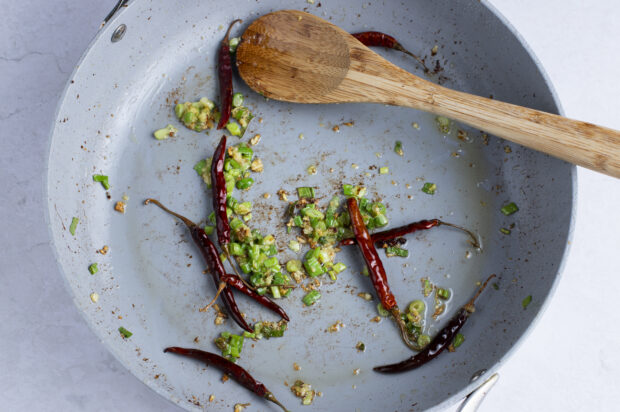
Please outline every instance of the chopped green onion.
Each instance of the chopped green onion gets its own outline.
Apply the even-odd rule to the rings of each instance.
[[[380,167],[379,170],[379,174],[388,174],[389,172],[389,167]]]
[[[441,132],[445,134],[449,133],[451,128],[451,124],[450,119],[447,118],[443,116],[438,116],[437,118],[436,116],[436,121],[440,132]]]
[[[199,101],[202,106],[210,111],[211,110],[215,107],[215,103],[205,97],[202,97]]]
[[[272,295],[272,297],[275,299],[280,299],[281,297],[280,291],[279,287],[275,286],[273,286],[270,288]]]
[[[89,265],[88,269],[92,276],[98,272],[98,264],[96,263],[92,263],[94,264]]]
[[[429,344],[431,340],[430,336],[425,334],[422,334],[418,336],[417,342],[418,346],[422,347],[422,348],[426,347]]]
[[[195,164],[194,169],[197,173],[198,175],[202,176],[208,167],[207,166],[207,160],[203,159],[204,160],[201,160]]]
[[[384,215],[385,215],[386,211],[387,211],[385,205],[380,202],[376,202],[371,205],[370,211],[373,216]]]
[[[414,300],[409,304],[408,308],[408,312],[410,313],[414,313],[421,314],[424,312],[425,308],[425,303],[421,300]]]
[[[234,169],[242,169],[242,166],[234,159],[229,157],[225,159],[224,167],[224,171],[229,172]]]
[[[179,120],[180,119],[181,119],[185,111],[185,106],[181,103],[180,103],[175,106],[175,114]]]
[[[232,117],[238,121],[241,128],[241,132],[239,136],[242,137],[244,134],[250,122],[254,117],[247,108],[243,107],[234,107],[231,112]]]
[[[230,226],[233,231],[234,231],[243,226],[243,222],[239,219],[237,218],[235,218],[230,221]]]
[[[118,330],[121,335],[124,339],[130,338],[133,334],[133,333],[121,326]]]
[[[241,136],[242,131],[240,125],[235,122],[231,122],[230,121],[226,124],[226,128],[232,136]]]
[[[343,211],[337,219],[338,224],[343,227],[350,225],[351,221],[350,220],[350,216],[348,212],[347,211]],[[351,231],[351,236],[352,238],[353,234]]]
[[[240,215],[246,215],[251,212],[252,208],[252,203],[248,201],[248,202],[237,203],[234,208],[235,213],[239,214]]]
[[[492,286],[495,290],[499,290],[499,285],[497,283],[493,283]]]
[[[175,136],[178,131],[173,125],[169,124],[164,128],[160,129],[159,129],[153,133],[154,137],[158,140],[164,140],[169,138],[170,137]]]
[[[442,299],[446,300],[450,298],[451,294],[451,292],[447,289],[442,288],[438,288],[437,291],[437,296]]]
[[[434,195],[436,191],[437,187],[436,184],[428,182],[424,184],[421,190],[425,193],[430,195]]]
[[[243,94],[241,93],[234,93],[232,99],[232,107],[239,107],[243,105],[244,99]]]
[[[216,224],[215,212],[214,211],[210,213],[208,217],[208,220],[214,224]]]
[[[259,322],[254,325],[254,334],[259,337],[263,337],[268,339],[272,337],[282,337],[284,333],[287,329],[287,322],[283,320],[279,322]]]
[[[404,153],[401,141],[396,141],[394,149],[394,152],[400,156],[403,156],[404,154]]]
[[[297,227],[302,227],[303,225],[303,220],[301,216],[297,215],[293,218],[293,224]]]
[[[433,287],[429,279],[427,278],[426,277],[423,281],[423,293],[425,297],[427,297],[431,294]]]
[[[214,231],[215,227],[213,226],[206,225],[204,228],[204,232],[208,235],[211,235]]]
[[[416,312],[412,312],[412,313],[401,314],[401,317],[404,316],[403,320],[410,323],[415,324],[419,323],[421,319],[421,315]]]
[[[241,244],[234,242],[230,242],[229,247],[230,254],[234,256],[243,256],[245,253],[243,246]]]
[[[301,249],[301,245],[298,241],[294,240],[291,240],[288,245],[289,249],[290,249],[295,252],[299,252]]]
[[[243,262],[239,264],[242,271],[246,274],[249,274],[251,271],[251,264],[248,262]]]
[[[317,259],[319,255],[320,251],[320,248],[313,248],[308,251],[305,256],[306,259],[310,259],[314,258]]]
[[[354,196],[353,191],[353,185],[348,184],[344,184],[343,187],[343,194],[348,197]]]
[[[465,340],[463,335],[461,333],[457,333],[455,337],[454,338],[452,345],[454,348],[458,348],[464,341]]]
[[[310,277],[315,277],[325,273],[325,268],[321,265],[316,257],[311,257],[304,262],[304,266],[307,272]]]
[[[69,228],[71,235],[75,236],[77,226],[79,222],[79,218],[77,217],[73,217]]]
[[[315,191],[313,187],[299,187],[298,186],[297,191],[299,198],[308,198],[313,199],[315,196]]]
[[[109,183],[108,176],[104,175],[100,175],[96,174],[98,175],[93,175],[93,181],[101,183],[105,190],[108,190],[110,187]]]
[[[321,297],[321,293],[316,290],[312,290],[306,294],[303,298],[302,300],[303,302],[306,306],[310,306],[317,302]]]
[[[362,275],[367,276],[369,276],[369,270],[367,266],[365,266],[362,271]]]
[[[324,219],[324,214],[320,211],[315,208],[313,204],[310,204],[301,209],[300,213],[304,216],[306,216],[310,218]]]
[[[387,225],[388,224],[388,220],[385,215],[381,214],[380,214],[373,218],[373,223],[375,227],[382,227]]]
[[[511,215],[518,211],[519,209],[515,203],[513,202],[510,203],[504,206],[500,209],[503,214],[507,216],[510,215]]]
[[[197,115],[194,113],[190,111],[185,111],[183,117],[183,123],[184,123],[187,125],[185,126],[190,125],[196,122],[197,118]]]
[[[331,262],[331,259],[329,254],[327,250],[323,249],[319,249],[319,252],[317,257],[320,263],[325,264]]]
[[[244,336],[240,335],[236,335],[226,331],[221,333],[219,337],[214,340],[215,345],[220,349],[223,357],[225,357],[231,361],[234,362],[239,358],[243,347]]]
[[[230,53],[235,53],[237,47],[240,41],[240,38],[238,37],[234,37],[229,40],[229,49]]]
[[[509,235],[511,234],[511,230],[506,228],[500,228],[500,232],[505,235]]]
[[[243,178],[240,180],[236,182],[236,188],[242,190],[247,190],[253,185],[254,181],[252,178],[248,177],[247,178]]]
[[[381,317],[388,317],[390,314],[383,306],[381,303],[378,303],[376,309],[377,307],[377,311]]]
[[[240,143],[240,144],[237,148],[237,149],[242,156],[247,160],[251,160],[253,156],[254,152],[246,143]]]
[[[278,261],[277,257],[272,257],[267,259],[263,262],[263,265],[268,268],[272,268],[278,265]]]
[[[210,156],[209,158],[201,160],[195,164],[194,169],[197,173],[204,181],[208,188],[211,188],[211,175],[210,171],[211,167],[212,159]]]
[[[227,199],[226,203],[228,207],[234,210],[237,204],[238,204],[238,200],[232,196],[229,196]]]
[[[347,184],[343,184],[343,194],[347,197],[354,197],[361,198],[366,194],[367,190],[367,188],[362,186],[355,186]]]
[[[532,295],[528,295],[527,297],[523,299],[522,304],[523,309],[526,309],[531,302],[532,300]]]
[[[291,273],[301,271],[302,267],[302,263],[300,260],[292,259],[294,260],[289,260],[286,265],[286,270]]]
[[[340,262],[336,263],[332,268],[332,269],[336,274],[340,273],[346,269],[347,268],[346,265]]]
[[[404,257],[408,257],[409,253],[408,250],[401,248],[397,246],[391,246],[386,248],[386,255],[389,257],[395,256]]]

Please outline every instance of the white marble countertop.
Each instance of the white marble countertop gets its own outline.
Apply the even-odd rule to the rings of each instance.
[[[0,409],[13,411],[32,410],[42,411],[179,410],[141,383],[119,364],[97,340],[75,308],[56,267],[45,229],[43,198],[44,169],[49,129],[58,97],[72,69],[115,0],[49,1],[41,0],[3,1],[3,21],[0,27],[0,197],[0,267],[3,271],[0,292]],[[620,289],[620,272],[615,255],[620,252],[620,181],[579,168],[577,218],[572,248],[557,292],[544,316],[517,353],[500,370],[500,379],[483,404],[480,411],[608,411],[620,409],[620,329],[620,311],[615,307]],[[620,129],[618,102],[620,86],[617,76],[620,65],[620,3],[616,0],[585,2],[578,0],[491,0],[525,38],[543,64],[557,90],[567,116]]]

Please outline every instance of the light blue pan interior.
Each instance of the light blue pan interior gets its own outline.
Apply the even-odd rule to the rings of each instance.
[[[158,393],[187,409],[231,410],[235,403],[251,402],[255,411],[272,408],[231,381],[222,384],[220,371],[161,351],[172,344],[216,351],[212,341],[223,330],[240,331],[229,319],[223,326],[214,326],[214,312],[197,312],[214,295],[213,281],[203,274],[204,265],[183,226],[154,207],[142,206],[144,199],[151,196],[196,221],[205,221],[211,210],[211,196],[192,168],[197,161],[211,155],[221,133],[194,133],[179,125],[171,108],[175,100],[217,99],[216,48],[232,18],[244,18],[244,25],[263,14],[281,8],[305,9],[350,31],[379,30],[393,34],[405,47],[433,62],[439,60],[447,87],[551,112],[559,111],[551,89],[535,60],[513,32],[483,3],[472,1],[334,1],[316,2],[271,0],[226,2],[183,0],[163,2],[135,0],[104,28],[76,69],[62,99],[52,133],[47,184],[50,228],[59,264],[75,300],[91,327],[119,361]],[[333,283],[323,278],[322,301],[310,308],[303,307],[301,289],[281,303],[293,319],[284,338],[246,343],[239,363],[264,382],[285,405],[296,411],[302,406],[286,385],[302,379],[324,394],[303,410],[330,411],[423,410],[454,402],[471,390],[470,377],[479,370],[496,368],[538,315],[556,281],[569,236],[574,198],[574,168],[566,163],[490,136],[487,142],[480,131],[456,125],[448,136],[439,132],[433,116],[408,109],[369,104],[298,105],[266,100],[249,90],[237,77],[234,84],[263,123],[253,120],[244,140],[260,132],[263,140],[254,148],[266,168],[242,199],[256,202],[252,225],[277,237],[282,262],[293,257],[283,225],[286,203],[279,200],[275,192],[312,184],[326,201],[346,183],[367,185],[370,197],[384,199],[392,226],[435,216],[473,229],[482,237],[483,253],[472,251],[462,234],[444,227],[408,237],[409,258],[384,259],[393,289],[401,307],[422,296],[421,277],[454,291],[446,314],[434,321],[426,314],[432,336],[475,291],[477,283],[495,272],[498,289],[490,287],[479,300],[477,310],[463,330],[466,342],[454,353],[446,353],[418,370],[390,377],[372,372],[372,367],[411,356],[390,320],[374,323],[377,300],[366,302],[357,293],[373,291],[368,278],[361,275],[362,259],[355,247],[345,250],[338,256],[349,268]],[[394,51],[376,50],[395,64],[422,76],[413,58]],[[250,301],[241,297],[237,301],[250,318],[277,319]],[[179,126],[178,136],[165,141],[154,140],[151,132],[170,123]],[[117,44],[109,41],[113,30],[121,23],[128,25],[125,37]],[[91,175],[109,174],[111,199]],[[507,202],[515,202],[520,210],[508,218],[499,211]],[[129,197],[125,215],[114,211],[114,204],[125,195]],[[438,185],[433,197],[419,190],[426,181]],[[81,219],[74,237],[67,230],[73,215]],[[403,141],[405,155],[400,158],[393,150],[396,140]],[[337,334],[325,331],[338,320],[345,325]],[[121,325],[134,333],[124,341],[117,330]],[[100,272],[90,276],[88,266],[97,261]],[[389,174],[380,176],[376,167],[389,166]],[[106,244],[111,249],[106,256],[95,252]],[[533,302],[524,310],[521,302],[530,294]],[[317,165],[317,175],[306,174],[309,165]],[[500,234],[500,228],[514,226],[510,235]],[[354,347],[364,341],[367,350],[361,354]],[[468,134],[464,140],[457,138],[457,128]],[[99,293],[98,303],[91,302],[90,293]]]

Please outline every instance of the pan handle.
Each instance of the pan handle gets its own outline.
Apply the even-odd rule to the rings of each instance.
[[[466,397],[461,404],[457,410],[457,412],[476,412],[478,408],[484,399],[486,395],[495,384],[499,378],[498,373],[495,373],[488,379]]]
[[[101,28],[123,7],[125,7],[129,0],[118,0],[116,4],[113,8],[104,19],[100,27]]]

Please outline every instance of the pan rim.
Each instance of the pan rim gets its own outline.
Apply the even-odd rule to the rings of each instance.
[[[60,257],[55,245],[51,223],[53,218],[52,204],[49,197],[50,191],[50,158],[54,136],[61,109],[68,95],[72,80],[80,69],[84,60],[88,57],[92,49],[101,39],[111,35],[121,17],[127,9],[136,7],[140,0],[133,0],[114,15],[110,21],[95,34],[68,77],[65,85],[58,99],[48,137],[44,167],[42,191],[47,207],[44,217],[47,228],[47,242],[52,250],[58,270],[76,308],[88,326],[97,338],[119,363],[143,384],[161,396],[172,404],[183,408],[182,399],[174,399],[163,388],[151,384],[140,377],[134,369],[129,368],[122,362],[119,354],[111,347],[105,344],[104,334],[91,322],[84,311],[79,309],[77,296],[70,284],[60,261]],[[533,331],[548,308],[556,291],[565,268],[574,234],[577,205],[577,168],[574,164],[570,166],[571,204],[565,245],[550,288],[547,295],[529,324],[514,343],[497,362],[487,369],[481,378],[490,376],[509,360]],[[554,86],[548,74],[532,49],[523,37],[503,14],[488,0],[481,0],[481,5],[486,8],[508,29],[530,58],[544,81],[559,115],[564,115],[564,110]],[[443,410],[460,402],[465,396],[475,390],[485,378],[469,384],[459,391],[432,407],[427,411],[438,411]]]

